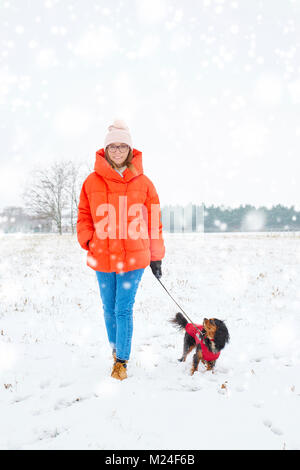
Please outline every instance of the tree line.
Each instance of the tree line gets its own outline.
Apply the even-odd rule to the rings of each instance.
[[[0,231],[5,232],[56,232],[60,234],[67,232],[75,233],[76,229],[77,215],[80,191],[84,180],[93,170],[86,162],[76,162],[69,160],[53,163],[48,169],[36,169],[31,174],[26,187],[22,194],[23,207],[13,206],[5,207],[0,214]],[[161,207],[162,222],[164,230],[170,232],[229,232],[252,231],[300,231],[300,212],[293,206],[288,207],[278,204],[269,208],[262,206],[258,208],[249,204],[234,208],[222,206],[208,205],[196,205],[192,203],[185,206],[181,205],[165,205]]]
[[[162,208],[162,215],[163,225],[166,230],[170,232],[195,232],[199,231],[210,232],[239,232],[262,231],[300,231],[300,211],[295,210],[295,206],[287,207],[280,204],[275,205],[270,208],[263,206],[258,207],[248,204],[234,208],[230,207],[210,205],[194,205],[191,203],[185,206],[175,205],[166,206]]]

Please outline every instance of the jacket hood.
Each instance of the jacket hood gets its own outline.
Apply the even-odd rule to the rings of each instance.
[[[106,149],[102,148],[96,152],[96,159],[94,167],[95,172],[99,175],[107,179],[111,180],[125,183],[129,181],[133,178],[142,174],[143,174],[142,156],[142,152],[138,150],[133,148],[133,156],[130,167],[124,170],[123,177],[117,172],[112,168],[105,158],[105,150]]]

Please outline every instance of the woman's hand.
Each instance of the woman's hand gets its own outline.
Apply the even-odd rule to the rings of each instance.
[[[161,267],[162,261],[160,260],[158,261],[151,261],[150,264],[151,269],[154,275],[157,279],[160,279],[162,275],[162,272]]]

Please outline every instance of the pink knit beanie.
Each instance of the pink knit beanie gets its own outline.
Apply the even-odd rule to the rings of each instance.
[[[131,150],[133,148],[131,135],[130,134],[129,129],[125,122],[122,120],[117,119],[113,123],[113,124],[108,127],[108,132],[105,138],[104,147],[105,148],[110,144],[116,142],[125,143],[130,146]]]

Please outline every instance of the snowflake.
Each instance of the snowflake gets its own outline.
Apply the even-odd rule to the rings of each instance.
[[[122,283],[122,287],[127,290],[131,288],[132,286],[130,282],[126,282],[126,281]]]

